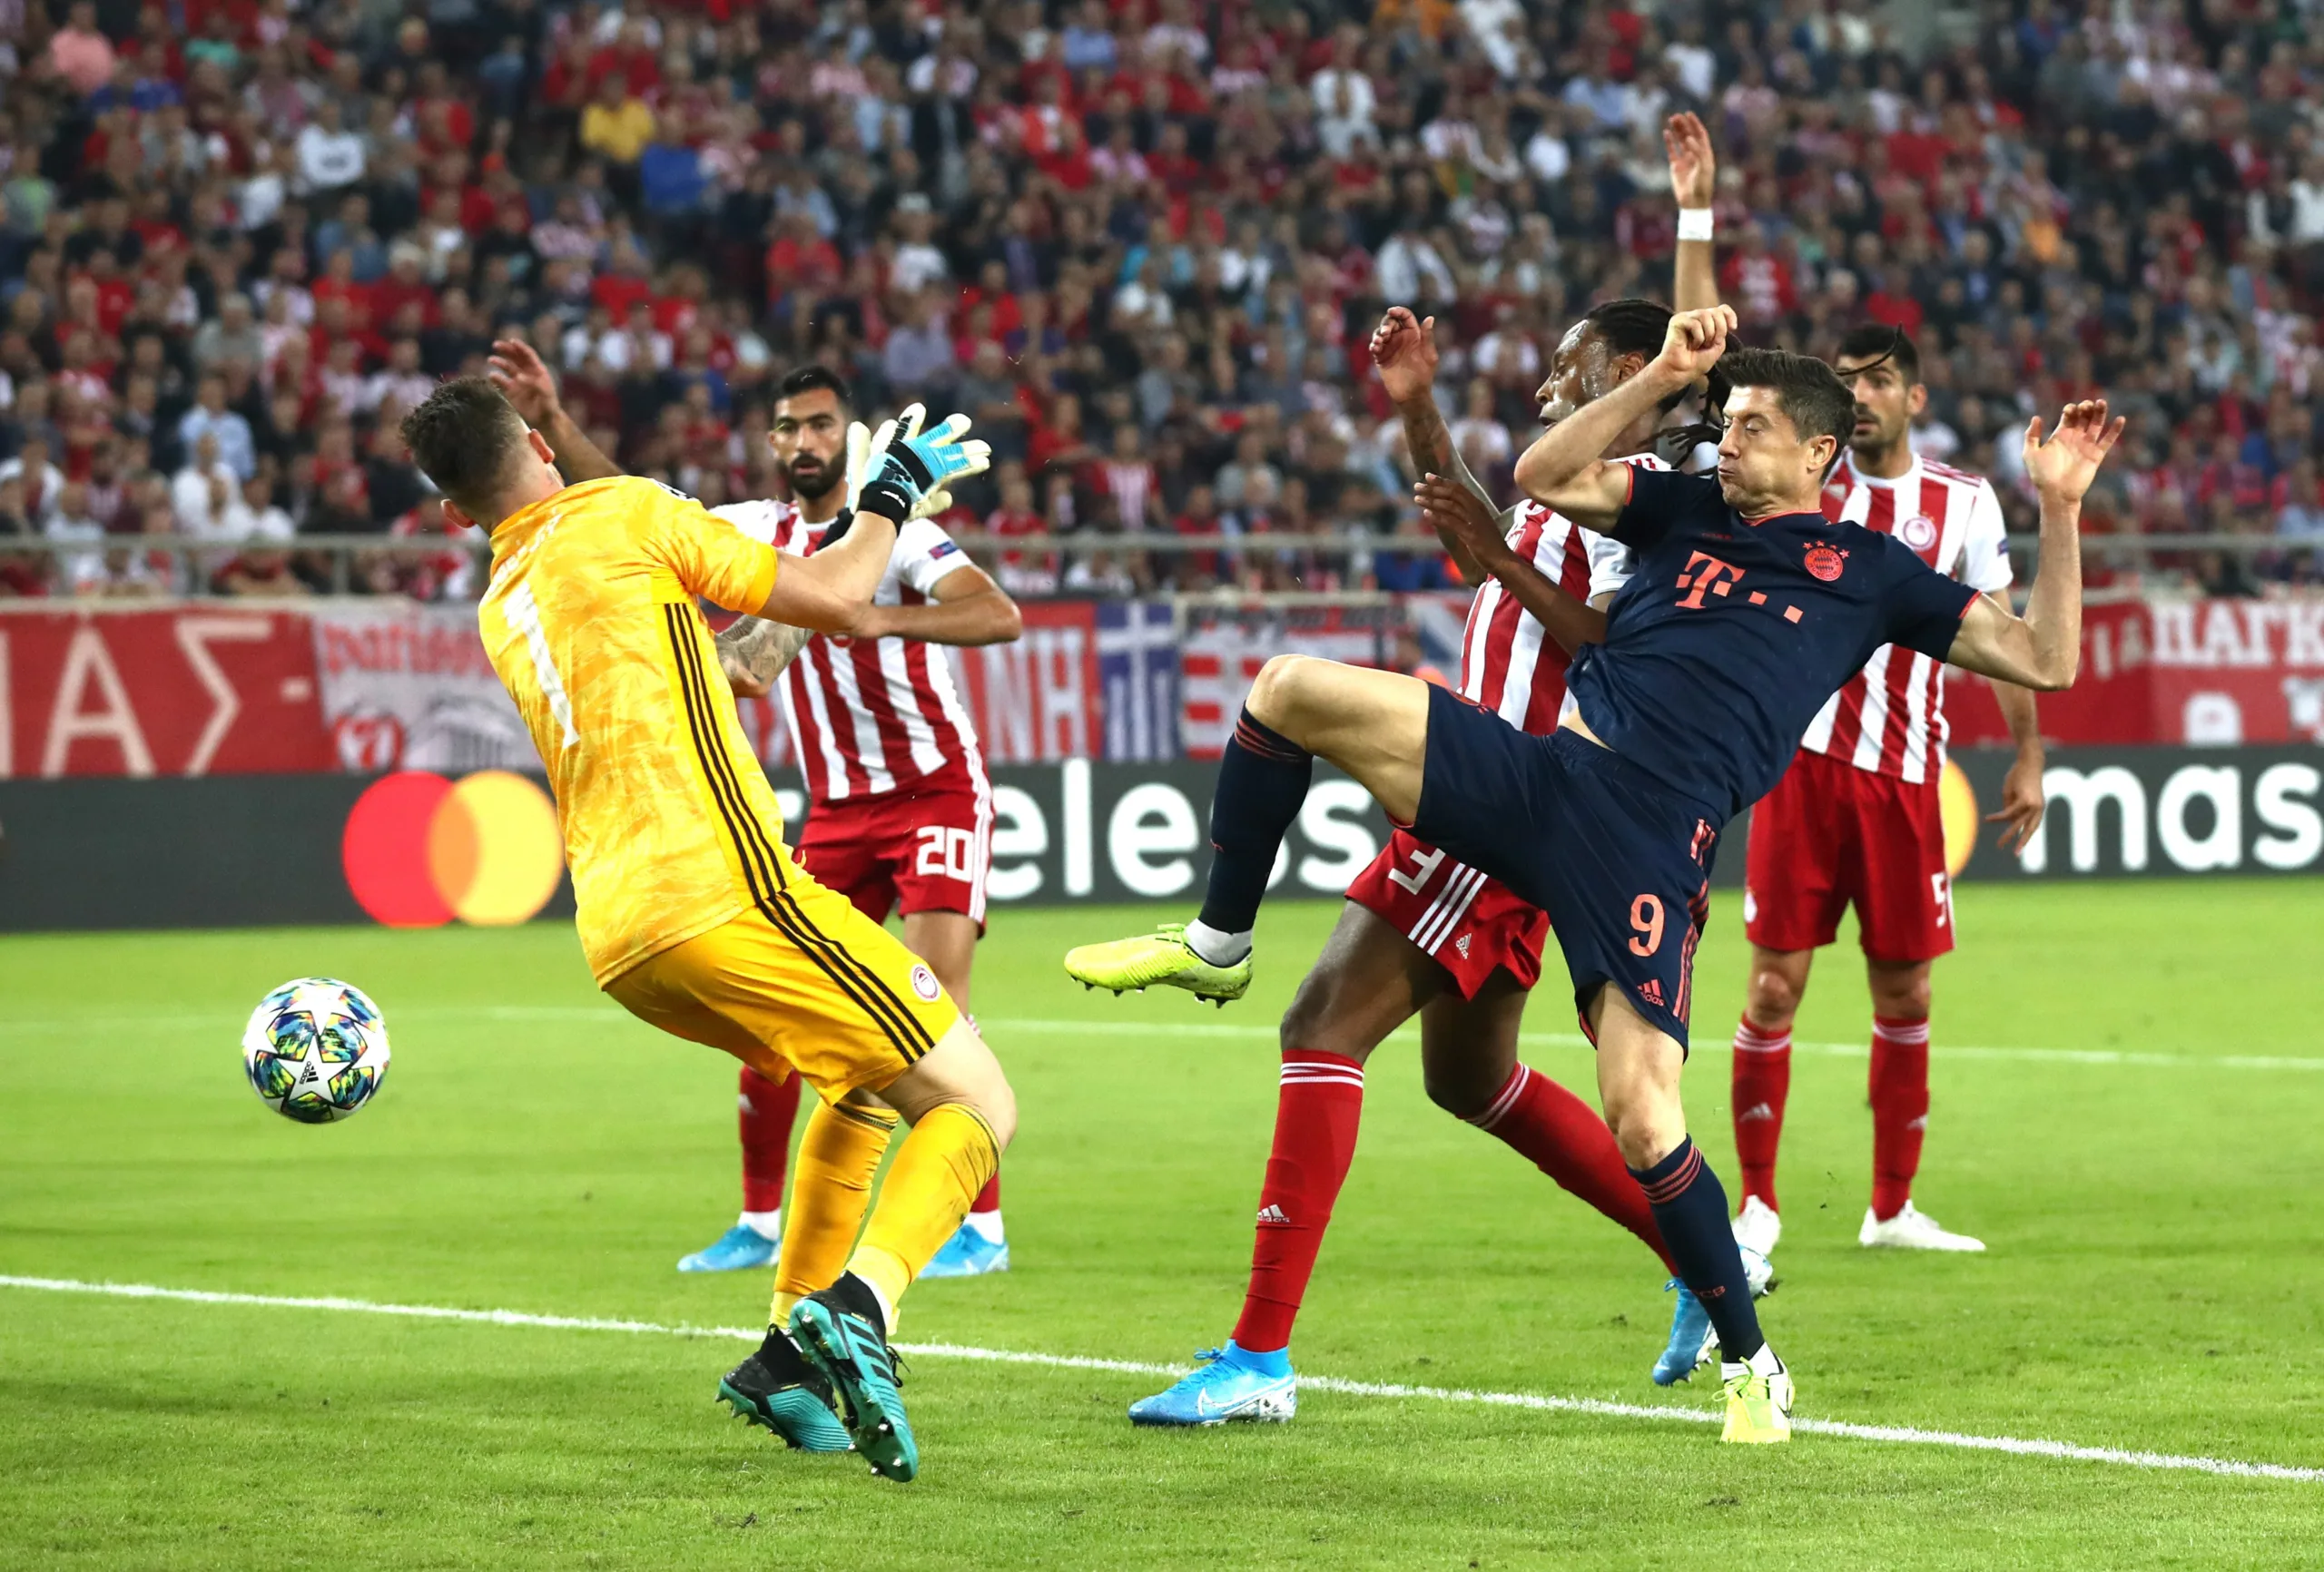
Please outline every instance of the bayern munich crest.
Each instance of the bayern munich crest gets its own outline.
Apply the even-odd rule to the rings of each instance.
[[[1805,555],[1804,566],[1812,576],[1822,582],[1831,582],[1840,578],[1846,552],[1823,544],[1810,545]]]
[[[1915,552],[1925,552],[1935,545],[1938,537],[1938,531],[1935,521],[1925,516],[1916,515],[1904,520],[1896,528],[1896,535],[1903,544]]]

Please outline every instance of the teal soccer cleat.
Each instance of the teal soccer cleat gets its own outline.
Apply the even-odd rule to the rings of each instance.
[[[841,1415],[856,1449],[877,1474],[903,1482],[916,1477],[918,1459],[916,1444],[901,1400],[897,1360],[887,1341],[877,1300],[868,1284],[848,1272],[832,1287],[803,1299],[793,1311],[789,1331],[807,1361],[830,1381],[839,1399]]]
[[[1234,1421],[1287,1422],[1296,1412],[1296,1380],[1284,1352],[1256,1356],[1240,1349],[1230,1340],[1224,1349],[1204,1351],[1199,1356],[1205,1361],[1165,1391],[1132,1404],[1128,1414],[1134,1425],[1172,1427],[1210,1426]]]
[[[969,1277],[1009,1271],[1010,1254],[1005,1239],[991,1239],[965,1223],[920,1272],[921,1279]]]
[[[767,1267],[774,1263],[777,1243],[746,1225],[736,1223],[709,1245],[681,1259],[676,1269],[684,1273],[727,1272]]]
[[[794,1344],[780,1331],[771,1327],[761,1348],[720,1380],[716,1399],[728,1404],[736,1416],[772,1431],[793,1449],[826,1453],[852,1450],[849,1434],[833,1412],[832,1384],[803,1359]]]

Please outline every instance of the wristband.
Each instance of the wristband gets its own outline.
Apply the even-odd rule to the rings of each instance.
[[[1677,238],[1682,241],[1711,241],[1714,238],[1714,212],[1710,208],[1693,209],[1680,208],[1678,217]]]
[[[858,496],[855,512],[880,516],[889,519],[899,526],[909,518],[918,499],[901,482],[888,472],[865,484]]]

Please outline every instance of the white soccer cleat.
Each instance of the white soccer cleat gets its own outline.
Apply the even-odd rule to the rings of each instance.
[[[1877,1220],[1868,1208],[1859,1233],[1859,1244],[1867,1247],[1887,1247],[1952,1253],[1984,1253],[1987,1246],[1979,1239],[1945,1230],[1907,1201],[1896,1215],[1885,1221]]]
[[[1746,1271],[1747,1282],[1752,1299],[1763,1298],[1777,1285],[1771,1259],[1757,1249],[1738,1243],[1738,1251]]]
[[[1755,1195],[1748,1195],[1741,1209],[1731,1223],[1732,1233],[1738,1245],[1748,1252],[1755,1252],[1763,1256],[1771,1255],[1780,1239],[1781,1224],[1778,1213]]]

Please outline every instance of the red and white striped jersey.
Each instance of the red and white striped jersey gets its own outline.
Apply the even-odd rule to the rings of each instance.
[[[981,790],[985,777],[977,735],[944,652],[923,641],[901,637],[859,640],[812,636],[779,679],[779,693],[812,804],[871,798],[914,788],[936,776],[954,776]],[[938,582],[969,563],[954,541],[933,521],[917,520],[904,524],[873,601],[888,605],[925,604]],[[712,510],[753,536],[794,555],[811,554],[826,526],[804,522],[792,503],[766,500],[729,505]]]
[[[1472,601],[1464,630],[1459,693],[1530,733],[1545,734],[1556,727],[1565,702],[1568,654],[1497,580],[1488,578]],[[1630,552],[1612,539],[1579,526],[1538,503],[1528,500],[1514,509],[1507,540],[1512,550],[1568,593],[1585,601],[1621,586],[1630,574]],[[1656,470],[1669,467],[1658,457],[1644,454],[1623,461]]]
[[[1893,481],[1859,475],[1850,457],[1844,459],[1822,495],[1826,516],[1895,535],[1933,568],[1981,592],[2004,592],[2013,582],[2004,525],[1997,496],[1986,479],[1916,457],[1907,474]],[[1917,652],[1886,644],[1876,652],[1865,668],[1828,700],[1804,734],[1803,749],[1849,761],[1858,768],[1913,783],[1935,782],[1943,768],[1947,728],[1943,711],[1943,663]]]

